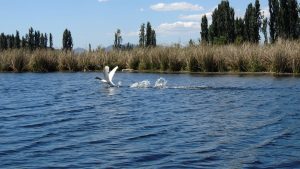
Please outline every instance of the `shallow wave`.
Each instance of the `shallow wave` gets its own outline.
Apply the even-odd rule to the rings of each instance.
[[[256,148],[262,148],[266,146],[270,146],[272,145],[274,146],[275,141],[279,139],[282,139],[286,137],[290,137],[289,136],[291,132],[289,129],[287,129],[285,130],[280,132],[280,133],[270,136],[266,139],[262,141],[255,145],[253,146]]]
[[[71,121],[75,118],[69,117],[71,118],[66,118],[53,121],[48,121],[40,123],[32,124],[24,125],[20,127],[27,128],[37,128],[51,125],[55,125],[66,122]]]
[[[135,140],[146,139],[147,138],[156,137],[163,134],[167,133],[167,131],[165,130],[161,130],[163,131],[159,131],[154,133],[149,133],[140,135],[133,137],[128,138],[128,140],[132,140],[130,141]]]
[[[260,129],[264,128],[278,124],[283,120],[285,116],[282,115],[274,118],[273,118],[261,121],[258,121],[251,126],[247,127],[247,130],[251,131],[252,130]]]
[[[289,159],[291,160],[284,161],[278,164],[274,165],[271,167],[269,168],[299,168],[300,164],[300,160],[298,159],[293,159],[295,160]]]
[[[166,88],[171,89],[178,89],[193,90],[200,90],[209,89],[213,88],[208,86],[202,85],[200,86],[171,86]]]
[[[148,154],[138,157],[133,161],[136,162],[146,162],[160,160],[169,156],[170,156],[170,154],[164,153],[159,153],[157,154]]]

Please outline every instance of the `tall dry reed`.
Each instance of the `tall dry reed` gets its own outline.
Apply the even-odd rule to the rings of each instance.
[[[0,71],[8,71],[21,72],[26,71],[41,72],[64,71],[101,71],[106,64],[111,67],[119,65],[119,70],[128,68],[136,70],[163,71],[179,71],[202,72],[264,72],[287,73],[300,73],[300,42],[282,41],[278,41],[276,44],[268,45],[245,44],[239,45],[214,46],[206,45],[183,47],[175,46],[167,47],[145,48],[137,48],[128,51],[114,50],[107,52],[103,50],[78,54],[72,52],[68,52],[56,50],[38,50],[33,52],[26,50],[8,50],[0,52]]]

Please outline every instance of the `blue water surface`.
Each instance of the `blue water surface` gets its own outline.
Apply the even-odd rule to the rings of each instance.
[[[119,83],[120,88],[107,88],[94,78],[103,74],[99,73],[25,73],[21,74],[7,73],[0,73],[0,168],[153,168],[300,168],[300,78],[294,77],[248,76],[227,75],[219,76],[211,76],[180,74],[161,74],[121,73],[117,72],[114,79],[114,83]],[[130,88],[133,83],[149,80],[150,85],[138,88]],[[156,82],[161,76],[166,80],[167,84],[160,88],[154,87]]]

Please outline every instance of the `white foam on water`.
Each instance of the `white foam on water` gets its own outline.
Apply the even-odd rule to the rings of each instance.
[[[123,82],[119,81],[117,86],[121,86],[123,84],[121,83]]]
[[[167,80],[163,79],[165,78],[160,77],[160,78],[156,80],[154,87],[155,88],[166,88]]]
[[[165,89],[177,89],[194,90],[200,90],[209,89],[210,87],[205,85],[195,86],[167,86],[167,80],[164,78],[160,77],[160,78],[156,80],[154,86],[151,86],[151,84],[149,80],[142,80],[144,81],[134,83],[130,85],[130,88],[148,88]]]
[[[150,86],[150,81],[148,80],[142,80],[144,81],[134,83],[130,85],[130,88],[149,88]]]

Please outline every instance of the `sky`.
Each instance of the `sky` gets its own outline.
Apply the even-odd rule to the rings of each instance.
[[[210,15],[222,0],[0,0],[0,17],[2,22],[0,26],[0,33],[13,34],[18,30],[22,36],[26,34],[31,27],[44,33],[52,33],[54,46],[56,48],[61,48],[63,31],[67,28],[71,31],[73,39],[74,48],[81,47],[87,49],[90,43],[93,49],[99,46],[104,47],[114,44],[114,33],[117,29],[121,29],[121,34],[123,39],[123,43],[129,42],[134,44],[138,44],[138,35],[141,24],[149,21],[156,32],[157,36],[157,44],[164,45],[169,45],[175,43],[187,44],[190,39],[197,40],[200,38],[200,27],[201,17],[207,13],[209,22],[211,21]],[[230,4],[235,10],[235,16],[242,17],[249,3],[254,3],[256,0],[229,0]],[[268,17],[268,0],[260,0],[261,8]]]

